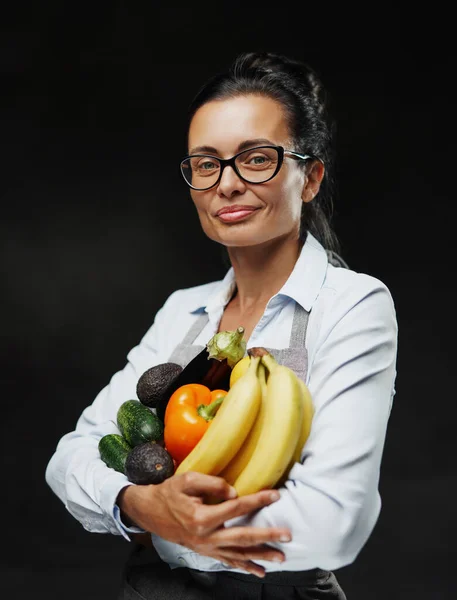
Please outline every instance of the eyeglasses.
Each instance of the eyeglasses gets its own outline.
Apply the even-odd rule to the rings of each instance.
[[[194,190],[207,190],[218,184],[221,179],[223,171],[226,166],[231,166],[239,177],[244,181],[255,184],[267,182],[277,175],[283,163],[284,158],[288,157],[302,161],[314,158],[313,156],[300,154],[295,152],[286,150],[281,146],[257,146],[240,152],[228,159],[222,159],[211,155],[201,154],[190,155],[182,160],[180,166],[182,174],[187,184]]]

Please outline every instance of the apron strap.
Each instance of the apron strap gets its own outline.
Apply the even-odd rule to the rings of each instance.
[[[305,347],[305,343],[308,323],[309,317],[310,312],[305,310],[298,302],[295,302],[295,307],[294,314],[291,331],[289,346],[291,348],[301,348]]]
[[[296,302],[295,305],[293,321],[291,331],[289,348],[305,347],[305,342],[309,316],[309,312],[304,309],[300,304]],[[203,312],[191,326],[181,343],[187,345],[192,345],[194,341],[204,328],[208,322],[209,318],[207,313]]]
[[[188,345],[192,345],[194,341],[204,328],[208,322],[209,318],[207,313],[203,312],[191,326],[188,331],[181,343]]]

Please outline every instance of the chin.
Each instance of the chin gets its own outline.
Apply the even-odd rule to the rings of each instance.
[[[255,247],[260,248],[263,246],[267,247],[271,245],[281,244],[299,240],[299,236],[298,231],[288,231],[284,232],[278,231],[268,232],[263,229],[255,232],[253,227],[250,232],[248,227],[243,231],[228,231],[216,236],[214,230],[208,237],[217,243],[223,245],[228,249],[235,248],[244,248]]]
[[[231,231],[228,227],[224,232],[211,230],[211,232],[205,231],[206,235],[212,240],[227,247],[247,247],[257,245],[267,241],[268,238],[265,238],[265,234],[260,236],[258,232],[253,231],[254,228],[247,227],[242,230],[237,227],[238,231],[235,231],[235,226]]]
[[[232,248],[239,248],[258,247],[271,242],[274,237],[257,236],[247,235],[241,235],[237,236],[233,235],[234,236],[221,236],[213,240],[229,249]]]

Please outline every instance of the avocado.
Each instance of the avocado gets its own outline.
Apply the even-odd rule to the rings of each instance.
[[[154,409],[162,398],[167,395],[178,375],[182,372],[183,368],[179,365],[175,363],[163,363],[150,368],[142,374],[138,381],[136,390],[137,396],[141,403]]]
[[[125,463],[125,474],[130,482],[141,485],[158,484],[174,474],[175,469],[173,460],[170,454],[160,445],[153,442],[145,442],[134,447],[127,456]]]

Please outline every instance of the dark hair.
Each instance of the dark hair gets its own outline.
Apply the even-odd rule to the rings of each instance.
[[[311,202],[303,203],[300,232],[300,240],[305,241],[307,231],[311,232],[328,251],[339,252],[340,246],[337,237],[330,224],[333,211],[334,178],[333,174],[334,160],[334,125],[328,110],[328,95],[315,71],[306,63],[277,54],[265,52],[241,53],[226,72],[218,73],[207,81],[194,98],[189,108],[188,123],[200,107],[210,101],[236,97],[241,95],[258,94],[269,97],[279,102],[285,110],[295,152],[310,154],[321,160],[325,166],[325,173],[318,193]]]

